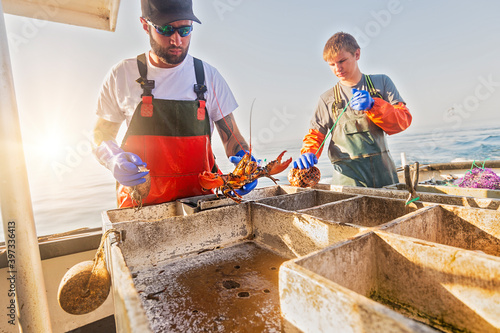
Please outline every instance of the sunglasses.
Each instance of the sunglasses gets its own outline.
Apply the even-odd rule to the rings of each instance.
[[[179,33],[180,37],[185,37],[189,36],[193,29],[193,25],[185,26],[177,27],[177,28],[170,25],[160,26],[156,25],[149,20],[145,19],[146,22],[154,28],[161,35],[169,37],[173,35],[176,31]]]

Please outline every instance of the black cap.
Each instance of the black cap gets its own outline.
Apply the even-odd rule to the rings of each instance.
[[[141,0],[142,16],[147,19],[158,25],[163,26],[179,20],[190,20],[195,21],[201,24],[198,18],[194,14],[192,8],[192,0]]]

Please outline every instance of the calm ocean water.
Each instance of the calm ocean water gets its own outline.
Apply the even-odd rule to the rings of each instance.
[[[27,158],[28,170],[34,214],[38,235],[42,236],[87,227],[101,227],[102,212],[116,207],[114,190],[115,182],[110,173],[97,163],[91,154],[82,149],[69,150],[65,162],[57,163],[43,162]],[[462,160],[471,160],[500,159],[500,125],[487,127],[463,128],[456,130],[407,131],[388,138],[389,146],[397,167],[401,165],[401,152],[406,154],[407,162],[434,163]],[[255,148],[259,158],[270,160],[276,158],[281,151],[287,150],[285,157],[298,158],[302,139],[292,141],[278,142]],[[321,170],[323,183],[329,183],[332,175],[332,167],[325,153],[320,159],[318,166]],[[214,149],[220,168],[226,173],[234,168],[226,159],[222,147],[216,145]],[[287,184],[287,170],[278,176],[280,183]],[[258,187],[274,185],[269,179],[261,179]],[[0,232],[0,241],[4,241],[3,228]]]

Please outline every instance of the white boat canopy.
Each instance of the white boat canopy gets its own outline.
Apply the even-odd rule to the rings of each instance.
[[[0,157],[0,207],[9,260],[8,269],[11,276],[15,276],[15,303],[20,332],[41,332],[48,333],[52,331],[36,231],[24,154],[12,72],[4,14],[4,8],[6,13],[50,21],[112,31],[115,29],[120,0],[0,0],[0,97]]]
[[[114,31],[116,26],[117,17],[120,0],[3,0],[4,13],[68,24],[99,29],[110,31]]]

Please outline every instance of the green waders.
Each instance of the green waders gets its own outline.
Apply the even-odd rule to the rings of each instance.
[[[354,110],[349,107],[339,120],[333,132],[329,150],[329,156],[334,168],[332,184],[339,185],[372,187],[376,188],[395,183],[398,179],[395,165],[389,153],[384,131],[370,120],[363,111]],[[332,112],[335,121],[346,104],[342,97],[340,83],[334,87],[335,99]],[[364,84],[372,97],[383,98],[375,88],[369,76],[364,75]]]

